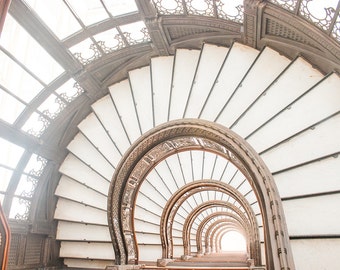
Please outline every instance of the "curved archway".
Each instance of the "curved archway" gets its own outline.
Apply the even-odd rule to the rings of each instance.
[[[216,190],[227,194],[235,199],[241,205],[245,212],[247,217],[247,222],[252,229],[253,236],[252,239],[250,253],[251,256],[259,266],[261,263],[261,256],[259,242],[259,235],[257,221],[254,213],[250,205],[240,192],[226,183],[212,180],[201,180],[199,181],[195,181],[186,185],[174,193],[164,208],[160,225],[161,229],[161,237],[163,258],[172,258],[173,254],[172,231],[172,226],[174,217],[177,211],[184,201],[194,194],[206,190]]]
[[[191,248],[190,237],[190,233],[192,226],[193,223],[197,217],[201,212],[205,211],[210,208],[220,206],[220,207],[230,209],[238,215],[246,225],[248,221],[245,215],[241,210],[231,203],[219,200],[211,200],[211,201],[204,202],[206,203],[200,205],[194,209],[192,211],[188,216],[184,224],[183,229],[183,234],[182,234],[184,250],[184,255],[190,255]],[[200,252],[199,247],[197,247],[197,252]],[[251,238],[252,236],[254,234],[251,234]]]
[[[197,247],[198,245],[200,251],[204,251],[202,247],[204,241],[205,244],[205,251],[207,250],[207,246],[211,247],[216,245],[214,245],[210,244],[209,246],[207,240],[208,241],[207,237],[209,237],[210,229],[211,226],[215,226],[218,225],[223,222],[227,221],[241,231],[242,230],[245,237],[248,241],[248,250],[246,250],[250,253],[251,252],[250,245],[254,243],[252,238],[252,234],[250,230],[251,230],[249,224],[244,223],[242,219],[239,217],[231,213],[219,212],[217,212],[212,214],[207,217],[201,222],[197,231],[196,237]],[[205,228],[210,221],[215,220],[213,224],[210,224],[208,228],[206,229]],[[222,221],[221,219],[216,220],[215,221],[216,217],[223,217]],[[203,238],[205,238],[205,239],[203,242]],[[203,233],[205,233],[204,237]],[[206,231],[204,232],[205,229]]]
[[[242,232],[242,231],[239,224],[231,219],[227,218],[223,218],[225,219],[217,220],[208,227],[204,237],[205,249],[209,252],[217,253],[218,241],[216,239],[217,234],[222,230],[226,229],[229,230],[236,230]]]
[[[295,269],[290,247],[287,230],[281,203],[273,178],[262,160],[249,144],[239,136],[225,127],[215,123],[194,119],[185,119],[168,122],[153,129],[146,133],[130,147],[117,167],[110,185],[108,197],[108,221],[117,264],[138,264],[138,249],[135,237],[133,221],[133,207],[139,187],[147,175],[160,161],[174,153],[190,149],[204,149],[218,154],[230,160],[248,179],[255,193],[261,209],[265,231],[265,242],[266,264],[267,269]]]

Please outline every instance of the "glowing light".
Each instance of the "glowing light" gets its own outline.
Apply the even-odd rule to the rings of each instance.
[[[244,237],[239,233],[235,231],[230,231],[223,235],[223,236],[221,240],[221,250],[224,251],[246,251],[246,241]]]

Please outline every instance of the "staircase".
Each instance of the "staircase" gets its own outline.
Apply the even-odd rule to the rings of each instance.
[[[130,71],[127,79],[111,86],[108,95],[91,105],[93,111],[79,126],[79,132],[68,146],[69,153],[60,168],[61,178],[55,194],[59,198],[54,217],[58,221],[57,238],[61,243],[60,255],[68,267],[103,269],[113,264],[114,254],[107,223],[107,193],[112,176],[121,157],[132,143],[151,128],[170,120],[182,118],[198,118],[216,122],[230,128],[245,139],[258,152],[269,168],[273,175],[282,199],[295,262],[297,269],[327,269],[328,260],[336,260],[340,250],[340,239],[333,236],[340,235],[338,223],[340,219],[340,157],[340,78],[336,73],[322,74],[301,57],[289,59],[268,47],[260,51],[235,42],[229,49],[205,43],[201,50],[178,49],[174,56],[152,58],[149,66]],[[217,179],[230,182],[248,199],[257,215],[260,211],[255,196],[247,182],[243,183],[243,176],[238,176],[236,168],[210,153],[191,151],[174,156],[161,163],[142,186],[136,203],[135,226],[141,261],[155,261],[161,257],[159,230],[160,215],[167,200],[178,188],[186,183],[200,179]],[[179,215],[174,226],[174,243],[176,256],[182,255],[181,231],[186,213],[200,203],[193,201]],[[206,198],[196,199],[201,201],[213,199],[217,194],[207,193]],[[259,231],[263,230],[261,216],[258,214]]]

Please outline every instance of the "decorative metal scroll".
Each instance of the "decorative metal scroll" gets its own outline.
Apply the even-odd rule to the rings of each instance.
[[[5,270],[7,265],[9,248],[10,236],[10,230],[6,220],[6,218],[1,206],[1,202],[0,205],[0,264],[2,268],[0,269]]]
[[[210,0],[190,0],[186,1],[178,0],[172,0],[168,1],[160,0],[152,0],[159,14],[164,15],[187,15],[185,14],[220,18],[221,19],[229,20],[238,23],[243,23],[243,8],[242,1]]]
[[[279,6],[303,18],[321,29],[326,33],[330,35],[334,38],[339,42],[340,40],[340,11],[339,4],[337,7],[335,2],[333,3],[333,7],[329,1],[319,0],[299,0],[301,1],[293,0],[270,0],[268,1]]]

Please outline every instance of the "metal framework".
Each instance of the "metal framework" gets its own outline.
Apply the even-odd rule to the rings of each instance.
[[[1,202],[0,204],[0,264],[2,268],[0,269],[4,270],[6,269],[8,260],[10,243],[10,236],[11,236],[9,227],[4,213],[2,209]]]
[[[263,217],[265,236],[266,269],[294,269],[294,265],[288,239],[288,235],[281,203],[273,178],[261,159],[251,147],[240,137],[230,130],[217,124],[201,120],[185,119],[183,120],[175,120],[157,127],[148,132],[133,144],[122,159],[116,170],[111,183],[108,198],[108,221],[117,264],[138,264],[138,250],[133,223],[135,201],[139,187],[147,175],[158,163],[174,153],[191,149],[203,149],[220,155],[233,162],[248,179],[258,199]]]
[[[248,238],[250,243],[250,257],[256,261],[257,265],[261,265],[261,258],[259,242],[259,238],[258,225],[253,211],[250,205],[239,191],[225,183],[219,181],[209,180],[202,180],[198,181],[195,181],[184,186],[175,193],[173,195],[168,201],[164,208],[160,225],[161,229],[161,237],[163,258],[173,258],[172,227],[173,221],[177,211],[184,201],[194,194],[200,192],[207,190],[213,190],[228,194],[228,195],[236,200],[243,207],[239,209],[245,213],[247,221],[248,228],[251,232],[252,236]],[[206,223],[202,221],[197,232],[196,238],[198,245],[198,250],[202,250],[201,244],[199,245],[203,227],[200,226]]]
[[[203,220],[199,227],[197,231],[196,238],[197,245],[201,247],[200,248],[201,252],[212,252],[210,251],[216,252],[218,244],[215,240],[214,233],[211,234],[211,229],[215,227],[220,223],[222,226],[222,228],[228,228],[232,227],[235,230],[239,232],[245,237],[247,244],[247,251],[250,255],[252,251],[251,244],[253,240],[249,240],[252,238],[252,233],[249,229],[249,225],[244,223],[242,219],[238,216],[230,213],[217,212],[212,214],[211,214]],[[261,265],[259,261],[261,258],[258,253],[259,258],[255,258],[257,265]],[[207,224],[212,221],[215,222],[212,224]],[[254,258],[254,254],[252,257],[251,254],[249,258]],[[218,218],[225,217],[222,219],[216,219]],[[225,226],[225,224],[226,221],[228,226]],[[203,250],[203,243],[205,244]]]
[[[193,223],[197,217],[203,212],[213,207],[217,207],[226,208],[226,210],[230,210],[236,214],[237,216],[241,218],[244,225],[248,225],[249,221],[243,212],[237,207],[231,203],[219,200],[212,200],[204,203],[192,210],[185,221],[183,228],[183,234],[182,234],[184,250],[184,255],[191,255],[191,248],[190,237]],[[201,243],[200,241],[196,241],[197,245],[197,252],[199,253],[203,251],[200,245]],[[248,226],[244,226],[248,233],[248,237],[252,237]]]

